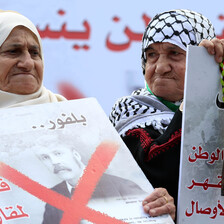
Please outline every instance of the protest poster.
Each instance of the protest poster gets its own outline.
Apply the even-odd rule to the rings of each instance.
[[[0,223],[19,224],[59,224],[90,223],[103,224],[146,223],[161,224],[174,223],[169,215],[154,218],[144,213],[141,203],[143,199],[154,190],[142,172],[95,98],[86,98],[84,99],[5,109],[0,110],[1,123],[0,142],[1,147],[0,154]]]
[[[189,46],[187,54],[187,67],[185,81],[184,106],[183,114],[181,155],[179,189],[178,214],[178,224],[196,224],[201,223],[206,224],[215,223],[219,224],[224,222],[224,198],[221,194],[222,180],[222,173],[224,150],[224,140],[223,136],[224,120],[224,108],[222,100],[221,84],[220,82],[221,74],[219,66],[215,61],[213,56],[209,55],[206,49],[202,47]]]

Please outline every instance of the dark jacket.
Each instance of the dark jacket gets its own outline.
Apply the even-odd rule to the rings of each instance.
[[[138,185],[133,182],[132,181],[108,174],[104,174],[101,178],[91,198],[95,198],[93,199],[99,198],[120,197],[124,197],[130,195],[137,195],[146,194]],[[63,214],[63,211],[60,210],[55,207],[51,206],[50,204],[46,204],[45,206],[45,210],[42,224],[59,224]],[[65,196],[66,197],[71,198],[71,194],[68,190],[65,180],[57,185],[51,189]]]

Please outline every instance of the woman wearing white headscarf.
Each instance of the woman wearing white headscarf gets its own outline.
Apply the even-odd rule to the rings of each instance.
[[[41,38],[34,24],[26,17],[14,11],[1,11],[0,12],[0,108],[7,108],[21,106],[55,102],[66,100],[62,95],[54,94],[43,86],[43,56]]]
[[[224,55],[224,41],[216,39],[213,26],[208,19],[199,13],[187,10],[171,10],[157,15],[150,21],[143,35],[142,44],[142,66],[145,79],[145,88],[134,91],[131,96],[123,97],[117,101],[113,107],[109,118],[121,136],[139,165],[152,185],[157,188],[143,203],[145,211],[154,216],[169,212],[174,219],[176,210],[173,206],[173,198],[176,206],[177,201],[180,154],[181,128],[182,114],[181,112],[184,88],[184,82],[186,59],[186,53],[187,45],[198,45],[206,47],[207,51],[214,56],[217,63],[221,62]]]

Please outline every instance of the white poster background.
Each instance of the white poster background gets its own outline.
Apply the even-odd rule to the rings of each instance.
[[[42,223],[45,203],[39,199],[40,193],[40,189],[36,191],[39,195],[38,198],[23,190],[21,186],[21,181],[10,182],[10,174],[4,171],[1,164],[2,162],[6,164],[40,184],[50,189],[57,184],[61,183],[63,179],[54,174],[38,159],[37,154],[41,147],[46,147],[46,138],[49,145],[57,143],[62,143],[67,147],[73,146],[80,155],[84,164],[87,165],[96,152],[96,148],[106,143],[107,147],[104,146],[103,151],[107,150],[107,157],[111,156],[109,145],[118,145],[118,150],[109,163],[105,173],[122,178],[127,188],[125,192],[130,192],[137,184],[143,191],[136,191],[130,195],[122,196],[122,192],[111,197],[91,198],[88,202],[88,207],[106,214],[117,219],[121,219],[126,223],[133,223],[173,224],[171,217],[167,215],[159,217],[151,217],[143,211],[142,200],[154,190],[116,131],[112,126],[104,112],[94,97],[85,99],[21,107],[0,110],[1,123],[0,140],[0,170],[5,176],[0,176],[0,223],[25,224],[38,224]],[[98,165],[107,166],[105,163],[108,159],[98,155],[98,159],[93,161],[96,166],[89,172],[97,174],[99,171]],[[98,189],[104,189],[110,185],[111,192],[119,188],[118,183],[106,181],[104,186]],[[20,217],[21,213],[16,209],[16,205],[22,206],[23,210],[29,217]],[[94,218],[94,214],[88,216],[84,213],[83,218],[90,221],[80,223],[91,223]],[[10,190],[3,191],[5,187],[5,182],[10,186]],[[91,188],[91,180],[89,180],[88,185],[84,185],[86,189]],[[130,180],[136,184],[129,186],[126,180]],[[78,211],[84,207],[77,207]],[[82,192],[79,198],[86,193]],[[26,186],[30,187],[26,181]]]
[[[43,38],[44,58],[45,67],[44,80],[45,86],[54,92],[60,92],[58,85],[62,82],[67,82],[71,85],[76,88],[86,97],[96,97],[106,113],[109,114],[114,103],[120,96],[128,95],[135,89],[139,87],[144,87],[144,81],[141,68],[141,40],[131,40],[125,33],[125,28],[129,28],[133,33],[139,34],[143,33],[145,26],[143,15],[152,18],[156,13],[171,9],[182,8],[191,9],[200,12],[209,18],[215,27],[217,35],[223,36],[224,24],[224,19],[223,1],[219,0],[212,2],[198,1],[190,0],[186,1],[172,0],[168,1],[164,0],[159,1],[145,0],[132,1],[124,0],[120,1],[116,0],[105,1],[101,0],[40,0],[36,1],[20,0],[0,0],[0,8],[6,10],[15,10],[27,16],[42,32],[48,26],[50,31],[56,31],[61,32],[62,25],[66,23],[66,31],[85,31],[84,21],[88,22],[90,29],[89,37],[86,39],[67,39],[63,37],[50,39],[51,38]],[[127,44],[130,40],[130,44],[126,49],[115,51],[108,48],[106,41],[109,34],[110,43],[117,44]],[[87,50],[82,49],[77,50],[73,49],[74,45],[81,47],[86,46],[90,48]]]
[[[224,115],[224,108],[220,109],[216,104],[216,98],[221,88],[220,79],[221,74],[218,65],[212,56],[208,54],[206,49],[199,47],[191,46],[187,55],[187,70],[185,82],[184,107],[183,117],[181,157],[180,170],[180,176],[178,206],[178,224],[196,224],[200,223],[207,224],[213,223],[218,224],[223,223],[224,219],[224,198],[221,194],[221,181],[223,161],[224,145],[223,133]]]

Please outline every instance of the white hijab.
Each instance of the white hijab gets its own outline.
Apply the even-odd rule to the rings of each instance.
[[[41,85],[40,89],[36,92],[32,94],[24,95],[16,94],[8,92],[2,91],[0,89],[0,108],[5,108],[21,106],[39,104],[45,103],[62,101],[66,100],[63,96],[56,94],[55,94],[48,90],[42,85]],[[22,15],[16,12],[12,11],[4,11],[0,10],[0,48],[4,42],[10,34],[13,29],[18,26],[23,26],[27,28],[35,34],[38,40],[40,47],[40,51],[42,59],[43,61],[43,55],[41,38],[35,26],[29,19]]]

